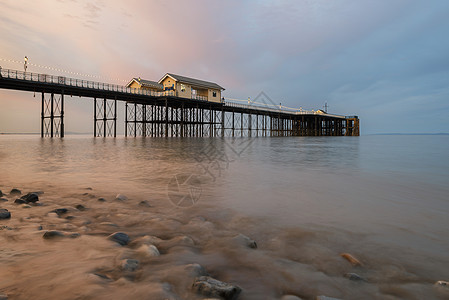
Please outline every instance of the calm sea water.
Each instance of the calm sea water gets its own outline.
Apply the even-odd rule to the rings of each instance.
[[[129,138],[105,139],[82,136],[69,136],[64,139],[41,139],[35,136],[0,136],[0,189],[5,193],[15,186],[27,191],[41,190],[50,195],[58,194],[67,195],[90,187],[97,194],[114,195],[120,193],[132,199],[145,199],[178,214],[192,215],[205,210],[210,218],[220,220],[224,215],[235,214],[248,219],[245,230],[254,228],[253,233],[260,241],[260,247],[271,245],[263,232],[279,235],[297,229],[310,233],[309,251],[299,245],[297,250],[304,253],[305,260],[300,262],[313,265],[326,274],[326,261],[340,252],[352,251],[362,257],[376,272],[367,275],[374,282],[383,282],[385,286],[375,288],[343,287],[334,296],[348,297],[365,293],[365,297],[395,299],[400,298],[421,299],[448,296],[434,291],[433,283],[438,280],[449,280],[449,136],[373,136],[351,137],[303,137],[238,139],[164,138]],[[392,281],[394,271],[387,269],[393,265],[404,273]],[[303,236],[292,235],[287,238],[304,241]],[[333,253],[322,249],[335,249]]]

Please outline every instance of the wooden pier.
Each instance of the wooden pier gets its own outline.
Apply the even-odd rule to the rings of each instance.
[[[64,137],[64,102],[66,96],[79,96],[93,99],[94,112],[93,125],[95,137],[117,136],[117,101],[125,101],[125,136],[164,137],[246,137],[269,136],[359,136],[359,120],[357,116],[343,116],[328,114],[322,111],[292,111],[261,106],[235,103],[225,100],[220,103],[194,99],[188,99],[177,97],[174,91],[156,92],[97,82],[76,79],[60,76],[54,76],[0,68],[0,88],[41,93],[41,137]]]

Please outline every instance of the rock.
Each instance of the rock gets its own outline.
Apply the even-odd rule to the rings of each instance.
[[[318,296],[317,295],[316,300],[340,300],[342,299],[330,297],[325,296],[321,295],[323,296]]]
[[[208,276],[201,276],[196,279],[192,286],[193,290],[205,296],[210,297],[219,297],[228,300],[236,299],[241,292],[242,291],[240,287],[236,286],[220,281]]]
[[[2,197],[4,195],[0,189],[0,197]]]
[[[0,202],[6,202],[9,200],[5,198],[0,198]]]
[[[127,245],[130,241],[130,240],[129,236],[125,233],[121,232],[116,232],[107,237],[109,238],[108,239],[118,243],[119,244],[123,246],[123,245]]]
[[[17,204],[21,204],[26,203],[26,204],[31,203],[35,203],[39,201],[39,197],[37,193],[29,193],[23,196],[18,199],[15,200],[16,205]]]
[[[283,296],[282,296],[280,300],[302,300],[302,299],[296,296],[292,295],[285,295]]]
[[[196,263],[192,264],[189,264],[184,267],[185,271],[192,277],[208,276],[209,275],[204,268],[200,265]]]
[[[63,232],[58,231],[54,230],[49,230],[51,231],[46,231],[43,236],[44,239],[51,239],[60,237],[64,237],[65,236]]]
[[[21,207],[24,208],[30,208],[33,207],[27,204],[22,204]]]
[[[21,195],[23,193],[18,189],[14,188],[10,191],[10,195],[13,196]]]
[[[250,247],[248,248],[256,249],[257,247],[257,243],[253,240],[246,236],[242,234],[238,234],[237,236],[233,237],[233,241],[234,241],[243,246]]]
[[[0,294],[0,300],[8,300],[8,296],[4,294]]]
[[[366,281],[366,279],[365,279],[359,275],[355,273],[348,273],[344,274],[344,276],[345,277],[353,281]]]
[[[156,246],[152,245],[141,245],[137,250],[138,253],[144,256],[149,257],[153,257],[160,256],[160,253]]]
[[[41,226],[38,226],[37,230],[40,230],[38,231],[43,230],[43,226],[39,225]]]
[[[59,216],[61,216],[69,211],[68,210],[67,208],[57,208],[59,209],[55,209],[49,212],[53,212],[55,213]]]
[[[449,288],[449,282],[445,281],[437,281],[435,284],[435,286],[444,287]]]
[[[352,255],[348,253],[341,253],[340,256],[344,258],[348,261],[354,266],[362,266],[362,263],[356,258]]]
[[[121,267],[123,270],[133,272],[137,270],[139,266],[139,261],[135,259],[126,259],[121,261]]]
[[[86,209],[85,206],[84,206],[80,204],[79,204],[75,206],[75,208],[81,211],[84,211]]]
[[[104,202],[107,201],[103,198],[98,198],[97,202],[98,201],[100,202]]]
[[[143,202],[142,200],[139,204],[139,206],[146,207],[152,207],[152,206],[149,202],[144,200]]]
[[[80,236],[80,234],[75,232],[63,232],[55,230],[48,230],[50,231],[46,231],[43,236],[44,239],[50,239],[66,237],[72,238],[76,238]]]
[[[115,199],[116,200],[121,201],[125,201],[129,199],[124,195],[120,194],[119,194],[118,193]]]
[[[9,219],[11,218],[11,214],[10,213],[7,209],[0,209],[0,219]]]
[[[116,224],[111,222],[101,222],[100,225],[107,226],[116,227],[120,227]]]

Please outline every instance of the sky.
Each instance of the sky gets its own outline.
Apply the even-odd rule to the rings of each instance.
[[[48,0],[30,1],[0,0],[0,67],[22,70],[24,55],[29,58],[29,71],[126,85],[133,76],[156,81],[168,72],[218,83],[225,88],[223,97],[238,99],[255,98],[262,90],[275,102],[286,106],[317,110],[328,104],[330,113],[360,116],[362,134],[389,133],[449,133],[449,0],[418,1],[410,0],[225,0],[127,0]],[[0,132],[39,132],[40,120],[40,95],[27,92],[0,90]],[[93,100],[88,98],[66,97],[65,106],[66,132],[93,132]],[[119,104],[119,132],[123,132],[123,105]]]

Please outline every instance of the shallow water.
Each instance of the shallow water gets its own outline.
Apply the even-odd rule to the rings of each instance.
[[[41,139],[35,136],[0,136],[0,190],[7,194],[14,186],[25,192],[44,191],[40,198],[41,205],[24,208],[13,203],[16,197],[6,196],[9,201],[0,203],[0,208],[7,208],[12,214],[11,220],[0,220],[0,262],[0,293],[8,294],[11,299],[120,299],[127,297],[138,299],[204,299],[191,291],[193,277],[184,266],[194,263],[202,265],[214,278],[240,286],[244,290],[238,299],[278,299],[287,293],[308,299],[323,295],[347,299],[445,299],[449,297],[448,289],[433,286],[437,280],[449,280],[449,158],[449,136],[386,136],[228,139],[127,138],[105,139],[71,135],[64,139]],[[107,235],[117,231],[127,232],[135,243],[123,248],[106,239]],[[44,241],[42,234],[49,229],[80,233],[80,237]],[[162,254],[156,258],[142,254],[140,238],[145,235],[158,237],[144,242],[156,245]],[[258,249],[245,248],[233,239],[239,232],[257,241]],[[128,272],[119,267],[124,258],[138,258],[141,264],[136,272]],[[343,252],[352,253],[364,266],[354,267],[339,255]],[[342,275],[355,272],[367,281],[355,283]],[[49,212],[58,207],[68,208],[69,212],[61,217]],[[128,196],[126,201],[113,200],[118,193]],[[73,207],[83,204],[87,209],[81,212]],[[97,201],[102,196],[106,202]]]

